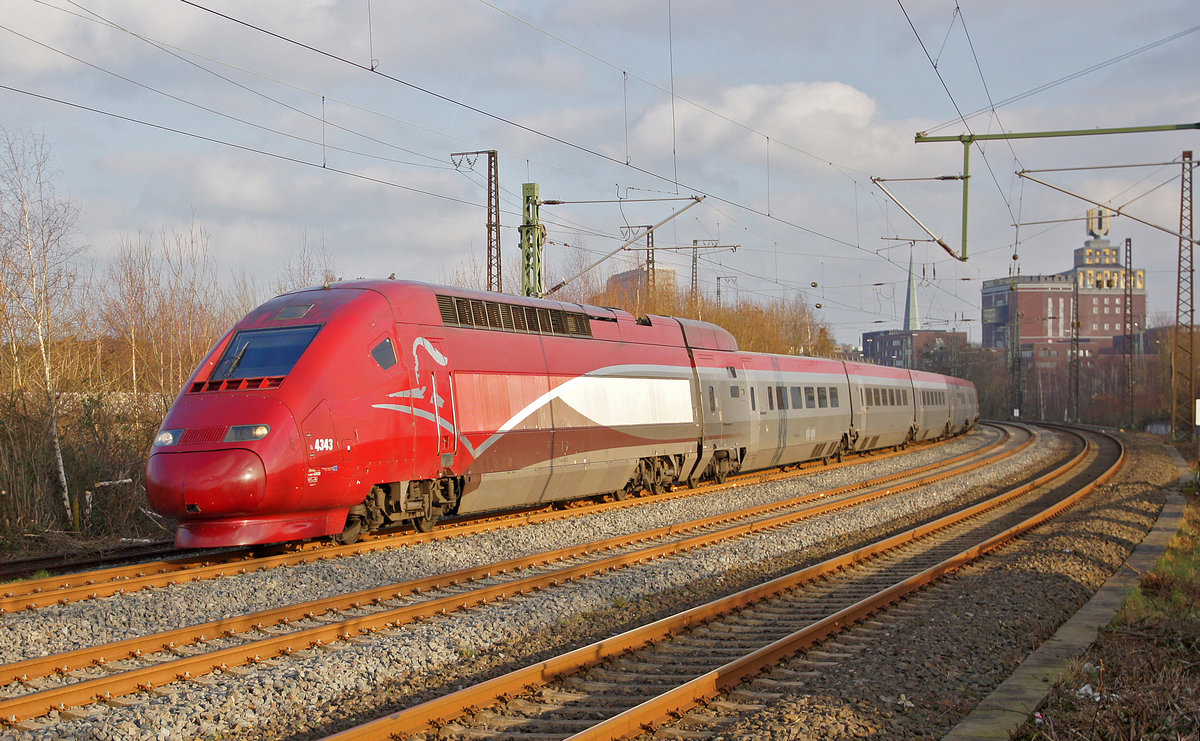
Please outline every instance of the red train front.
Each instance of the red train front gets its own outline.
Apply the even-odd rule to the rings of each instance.
[[[182,547],[243,544],[307,538],[343,532],[350,507],[364,495],[353,496],[362,467],[351,462],[396,457],[381,442],[402,432],[397,429],[363,430],[352,400],[384,395],[398,387],[398,367],[391,305],[379,292],[363,288],[341,287],[282,295],[253,311],[215,345],[176,400],[156,438],[147,469],[147,489],[154,509],[182,520],[175,542]],[[384,416],[370,421],[375,425],[402,420]]]

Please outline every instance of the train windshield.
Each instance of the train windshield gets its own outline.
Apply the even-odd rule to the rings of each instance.
[[[319,331],[321,325],[307,325],[281,328],[239,331],[228,345],[212,376],[215,379],[248,378],[287,375]]]

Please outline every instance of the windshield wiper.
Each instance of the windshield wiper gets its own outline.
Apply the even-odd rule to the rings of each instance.
[[[225,378],[230,378],[242,360],[245,353],[250,343],[248,339],[237,352],[234,357],[230,360],[229,366],[222,377]]]

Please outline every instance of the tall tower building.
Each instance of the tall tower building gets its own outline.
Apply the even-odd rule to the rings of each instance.
[[[1071,319],[1077,294],[1081,353],[1086,356],[1111,351],[1119,338],[1135,338],[1145,331],[1146,303],[1145,270],[1135,268],[1131,273],[1133,301],[1131,326],[1125,326],[1124,292],[1126,277],[1121,248],[1113,246],[1108,239],[1109,215],[1101,209],[1092,209],[1088,219],[1088,238],[1073,254],[1073,268],[1057,274],[1014,276],[984,281],[982,289],[982,343],[984,347],[1003,348],[1019,343],[1024,354],[1032,355],[1045,362],[1066,362],[1071,335]],[[1137,342],[1121,342],[1120,347],[1136,346]]]

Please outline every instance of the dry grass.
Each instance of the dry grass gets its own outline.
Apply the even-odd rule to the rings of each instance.
[[[1042,710],[1012,738],[1055,741],[1083,739],[1139,740],[1144,739],[1200,739],[1200,498],[1193,492],[1188,498],[1184,524],[1155,571],[1143,576],[1139,589],[1128,598],[1121,613],[1063,679],[1053,687]]]

